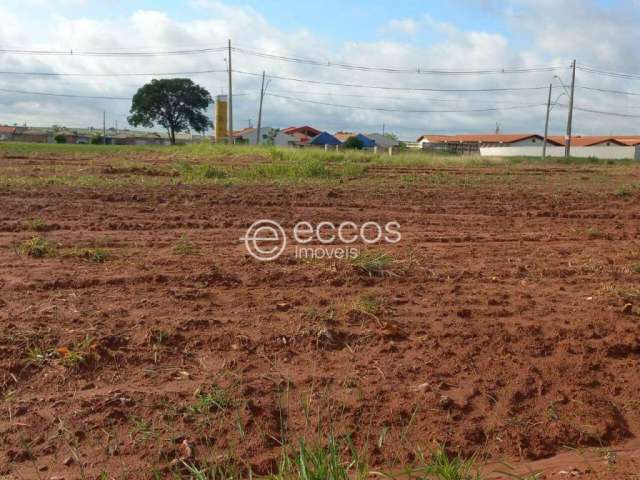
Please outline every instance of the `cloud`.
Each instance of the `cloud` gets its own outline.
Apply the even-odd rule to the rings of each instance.
[[[428,15],[386,21],[376,40],[328,44],[321,35],[306,29],[290,31],[275,26],[254,9],[211,0],[194,0],[191,5],[198,11],[195,19],[185,21],[156,10],[137,10],[126,17],[92,18],[67,18],[52,6],[45,22],[35,25],[29,17],[16,15],[0,7],[4,27],[0,32],[0,45],[83,51],[165,50],[225,46],[229,37],[235,46],[291,57],[320,59],[325,62],[385,66],[397,68],[469,70],[502,67],[524,68],[553,64],[567,66],[572,58],[616,70],[640,72],[640,61],[634,53],[639,39],[634,26],[638,16],[624,5],[614,10],[575,0],[564,2],[513,0],[500,11],[507,12],[507,32],[471,31]],[[280,61],[236,52],[233,57],[235,94],[235,127],[246,127],[250,118],[256,123],[260,75],[263,70],[272,75],[326,82],[388,86],[392,90],[351,88],[272,79],[269,93],[319,102],[382,109],[423,110],[478,110],[508,107],[505,111],[424,114],[360,110],[304,103],[273,96],[266,97],[264,124],[280,127],[296,124],[311,124],[330,131],[345,130],[380,131],[383,123],[406,139],[425,132],[492,132],[497,121],[505,132],[542,131],[546,90],[489,93],[401,92],[393,87],[457,89],[547,86],[554,72],[523,74],[463,75],[451,76],[363,71]],[[0,55],[0,70],[20,71],[106,73],[225,70],[225,51],[198,55],[138,57],[24,56]],[[0,97],[0,122],[81,126],[100,125],[104,109],[110,125],[124,125],[129,107],[128,101],[69,99],[2,93]],[[1,75],[0,88],[105,96],[130,96],[151,77],[35,77]],[[640,108],[625,96],[613,96],[578,90],[575,103],[603,110],[640,114]],[[578,111],[574,117],[577,132],[589,133],[632,130],[634,124],[624,119],[606,118]],[[611,78],[601,78],[579,71],[578,84],[640,91],[640,83]],[[225,72],[191,76],[214,94],[226,93]],[[552,131],[562,132],[567,111],[557,107],[552,114]],[[427,44],[415,42],[424,31],[431,35]],[[398,42],[397,31],[412,37]],[[568,81],[568,70],[557,72]],[[541,107],[519,108],[533,103]]]
[[[396,31],[410,35],[415,35],[419,31],[420,27],[417,21],[411,18],[405,18],[401,19],[393,19],[388,23],[387,28],[390,31]]]

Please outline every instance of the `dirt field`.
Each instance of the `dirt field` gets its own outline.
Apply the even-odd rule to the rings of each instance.
[[[373,470],[395,472],[420,461],[418,452],[445,446],[450,455],[476,456],[487,478],[508,478],[493,472],[513,466],[513,474],[542,469],[545,478],[640,479],[640,168],[627,164],[431,164],[370,164],[360,176],[315,181],[183,182],[171,166],[176,159],[148,152],[112,155],[53,153],[18,154],[0,151],[0,479],[104,479],[191,478],[182,465],[233,464],[261,476],[277,470],[285,447],[348,435]],[[403,241],[377,247],[391,258],[384,270],[368,276],[345,260],[298,260],[288,251],[275,262],[260,263],[249,256],[240,240],[249,225],[260,218],[274,219],[290,230],[296,222],[399,222]],[[216,158],[214,163],[245,165],[253,159]]]

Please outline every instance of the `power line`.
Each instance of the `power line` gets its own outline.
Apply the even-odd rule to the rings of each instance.
[[[265,94],[276,98],[318,105],[350,109],[387,112],[410,113],[477,113],[528,108],[543,106],[543,104],[537,104],[521,105],[509,107],[497,107],[478,109],[465,109],[443,110],[416,110],[396,109],[388,108],[368,107],[321,102],[312,100],[304,99],[271,93],[267,93]]]
[[[136,57],[159,56],[172,56],[201,54],[222,52],[226,50],[226,47],[217,47],[213,48],[208,48],[185,50],[159,51],[74,51],[73,49],[67,50],[41,50],[19,49],[0,49],[0,54],[32,55],[37,56],[86,56],[109,57]]]
[[[227,73],[226,69],[222,70],[204,70],[194,71],[172,72],[159,72],[137,73],[68,73],[46,72],[29,72],[7,71],[0,71],[0,75],[38,76],[42,76],[61,77],[65,76],[72,77],[121,77],[144,76],[167,76],[190,75],[195,75],[217,73]]]
[[[70,94],[58,93],[46,92],[32,91],[16,90],[0,88],[0,92],[18,94],[31,95],[48,96],[57,97],[80,98],[91,99],[114,100],[125,100],[129,101],[133,98],[129,97],[101,96],[94,96],[84,95]]]
[[[367,66],[344,63],[327,60],[316,59],[300,57],[291,57],[248,48],[234,47],[234,51],[240,53],[257,57],[293,63],[317,66],[341,68],[342,69],[364,71],[373,71],[387,73],[412,74],[449,75],[477,75],[500,74],[515,74],[545,72],[549,72],[569,68],[560,66],[516,67],[503,67],[491,69],[462,70],[444,69],[428,67],[403,68],[376,66]]]
[[[584,72],[603,76],[615,78],[628,79],[640,79],[640,74],[616,72],[606,70],[595,67],[591,67],[583,65],[580,65],[576,68]]]
[[[30,95],[43,96],[74,98],[94,99],[105,100],[112,100],[131,101],[132,97],[101,96],[84,95],[49,92],[19,90],[0,88],[0,92],[6,93]],[[238,94],[234,94],[234,97],[239,96],[246,96],[255,95],[252,93],[240,93]]]
[[[576,89],[577,88],[590,91],[594,91],[606,93],[610,93],[620,95],[636,96],[640,96],[640,92],[633,92],[618,90],[609,89],[592,87],[576,85]]]
[[[270,79],[281,80],[320,85],[325,85],[354,88],[363,88],[387,90],[400,91],[419,91],[463,93],[488,92],[523,91],[545,90],[549,87],[544,86],[528,87],[489,88],[466,89],[452,88],[443,88],[411,87],[401,87],[373,85],[331,82],[273,75],[267,75]],[[236,73],[253,76],[261,76],[261,74],[237,70],[233,70]]]

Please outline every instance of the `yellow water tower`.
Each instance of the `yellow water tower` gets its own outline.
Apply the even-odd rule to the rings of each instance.
[[[215,103],[215,139],[216,143],[223,143],[228,141],[228,101],[227,95],[217,95]]]

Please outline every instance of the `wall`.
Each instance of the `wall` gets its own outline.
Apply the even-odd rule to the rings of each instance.
[[[594,157],[602,159],[633,159],[640,160],[640,147],[612,146],[595,146],[591,147],[571,147],[571,156],[582,158]],[[541,157],[542,153],[542,145],[538,146],[514,147],[483,147],[479,149],[482,156],[505,157],[520,156],[537,157]],[[554,157],[564,157],[565,147],[547,146],[547,156]]]

